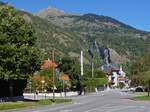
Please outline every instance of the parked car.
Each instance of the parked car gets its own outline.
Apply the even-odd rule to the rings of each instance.
[[[144,92],[145,90],[146,89],[142,86],[138,86],[137,88],[136,86],[135,92]]]
[[[135,87],[132,87],[127,90],[134,92],[136,89]]]

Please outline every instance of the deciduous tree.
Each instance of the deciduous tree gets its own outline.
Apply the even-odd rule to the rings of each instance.
[[[36,38],[34,35],[34,29],[33,29],[31,24],[26,22],[20,15],[18,15],[16,11],[12,8],[8,6],[1,6],[0,9],[0,79],[8,80],[15,79],[27,79],[29,75],[33,73],[39,68],[40,58],[39,51],[38,49],[34,47],[36,39]]]

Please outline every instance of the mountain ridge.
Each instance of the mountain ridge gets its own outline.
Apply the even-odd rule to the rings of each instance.
[[[96,40],[99,44],[102,47],[106,47],[114,49],[117,53],[121,54],[128,58],[131,57],[130,55],[135,53],[139,55],[144,51],[148,51],[150,50],[150,46],[148,44],[150,40],[150,36],[148,32],[137,29],[131,26],[121,22],[111,17],[100,15],[95,14],[91,13],[86,13],[88,14],[78,15],[68,15],[54,16],[43,18],[54,24],[62,28],[66,31],[70,31],[80,35],[80,36],[82,40],[83,41],[87,42],[89,46]],[[148,42],[148,43],[146,42],[147,40]],[[134,47],[134,51],[133,49]]]
[[[78,19],[87,19],[88,21],[96,19],[96,20],[100,20],[102,22],[113,22],[119,24],[120,26],[128,28],[137,30],[145,32],[148,32],[134,27],[130,25],[128,25],[122,22],[118,21],[118,20],[108,16],[95,14],[96,13],[92,13],[78,14],[74,14],[68,13],[63,10],[62,10],[49,6],[48,8],[40,10],[40,11],[35,14],[36,15],[42,18],[48,19],[50,17],[64,17],[68,16],[73,17],[71,16],[81,17]],[[60,14],[55,13],[55,12],[59,12]],[[46,11],[49,10],[51,11]]]
[[[51,15],[51,17],[49,16],[41,17],[37,15],[18,10],[17,10],[20,15],[23,16],[26,21],[28,21],[32,23],[36,33],[36,37],[38,37],[37,42],[37,47],[39,47],[49,58],[51,52],[54,47],[55,49],[57,54],[55,55],[59,58],[65,55],[68,55],[75,58],[79,59],[81,49],[82,50],[84,51],[84,61],[86,64],[90,64],[91,59],[87,51],[87,49],[91,48],[94,41],[97,41],[99,47],[110,48],[113,54],[112,55],[117,63],[117,64],[121,64],[131,60],[137,55],[137,56],[150,51],[150,36],[148,32],[138,30],[134,28],[124,27],[120,27],[120,25],[109,22],[106,22],[110,19],[113,23],[114,20],[111,20],[111,16],[108,20],[105,17],[103,21],[97,21],[93,20],[93,17],[91,18],[81,18],[86,16],[87,17],[92,15],[82,15],[66,14],[59,16],[55,16]],[[97,68],[101,62],[97,55],[96,55],[94,61]],[[86,21],[85,19],[89,19],[90,20],[92,19],[93,22]],[[95,17],[98,18],[100,17]]]

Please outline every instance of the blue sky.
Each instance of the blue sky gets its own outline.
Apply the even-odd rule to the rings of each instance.
[[[1,1],[7,2],[12,5],[19,9],[23,9],[26,11],[30,12],[35,13],[44,8],[46,8],[49,6],[51,6],[65,11],[66,12],[83,14],[86,13],[93,13],[101,15],[109,16],[114,18],[120,21],[139,29],[147,31],[150,31],[150,0],[0,0]]]

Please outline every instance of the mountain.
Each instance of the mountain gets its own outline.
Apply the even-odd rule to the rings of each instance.
[[[149,52],[150,50],[150,36],[148,32],[137,29],[131,26],[125,24],[113,18],[106,16],[93,14],[89,13],[90,14],[79,15],[69,14],[63,13],[63,15],[58,15],[47,13],[47,16],[41,16],[43,15],[37,13],[36,15],[47,20],[52,23],[62,28],[66,31],[74,32],[76,34],[80,35],[82,41],[83,41],[89,45],[89,48],[95,40],[96,41],[99,43],[99,47],[105,47],[110,48],[116,51],[120,55],[125,58],[130,59],[135,56],[137,55],[141,55],[146,52]]]
[[[69,55],[78,59],[79,59],[81,48],[84,52],[84,63],[89,64],[91,59],[89,53],[88,55],[87,49],[92,48],[93,43],[96,41],[98,45],[98,47],[106,47],[110,49],[111,58],[115,63],[119,64],[124,63],[131,60],[136,56],[144,54],[146,52],[150,52],[150,35],[148,32],[142,31],[130,26],[110,17],[93,14],[83,14],[85,15],[73,14],[66,13],[63,11],[50,7],[48,8],[43,10],[36,14],[32,14],[24,11],[18,10],[17,10],[20,15],[27,21],[32,23],[36,33],[37,38],[37,47],[38,47],[43,50],[43,52],[49,56],[54,47],[56,52],[56,56],[59,60],[59,58],[64,55]],[[99,61],[100,63],[99,56],[95,55],[94,60],[97,66],[99,66]],[[0,4],[0,5],[4,5],[5,4]],[[94,52],[96,53],[96,49]]]
[[[51,7],[46,8],[48,9],[41,10],[38,14],[38,16],[45,18],[52,16],[62,16],[67,15],[63,10],[59,10],[55,8]]]

